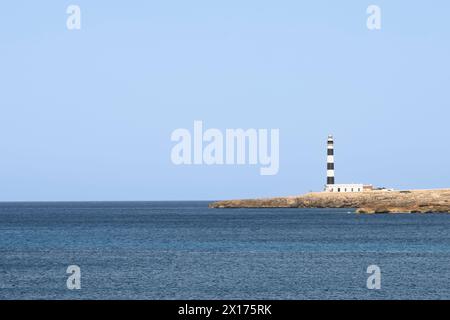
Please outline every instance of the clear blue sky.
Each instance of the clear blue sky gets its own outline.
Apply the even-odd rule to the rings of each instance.
[[[359,182],[398,188],[437,188],[450,186],[450,38],[450,1],[297,1],[232,0],[220,1],[75,1],[10,1],[2,3],[0,18],[0,201],[27,200],[139,200],[216,199],[297,194],[322,188],[325,181],[326,137],[332,132],[336,140],[336,182]],[[177,128],[192,128],[193,120],[202,120],[208,128],[280,128],[280,172],[274,176],[259,176],[259,166],[174,166],[170,160],[170,133]],[[69,4],[79,4],[82,11],[82,30],[67,31],[65,10]],[[382,8],[382,31],[369,31],[366,27],[366,7],[375,3]]]

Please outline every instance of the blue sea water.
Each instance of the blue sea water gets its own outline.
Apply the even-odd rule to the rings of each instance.
[[[0,299],[450,299],[450,214],[358,215],[350,209],[209,209],[206,202],[76,202],[42,203],[0,203]],[[381,290],[369,290],[366,286],[368,265],[377,264],[381,269]],[[78,265],[81,269],[81,290],[69,290],[66,286],[68,265]]]

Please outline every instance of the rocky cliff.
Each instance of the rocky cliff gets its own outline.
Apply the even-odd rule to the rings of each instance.
[[[298,196],[257,199],[235,200],[218,201],[210,204],[210,208],[319,208],[356,208],[356,213],[450,213],[450,189],[442,189],[440,190],[422,190],[400,191],[372,191],[357,193],[338,193],[324,192],[310,193]]]

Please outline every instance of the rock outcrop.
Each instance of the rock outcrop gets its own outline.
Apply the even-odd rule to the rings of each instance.
[[[322,192],[310,193],[298,196],[257,199],[235,200],[218,201],[210,204],[210,208],[356,208],[356,213],[450,213],[450,189],[442,189],[438,190],[421,190],[399,191],[372,191],[357,193],[340,193]]]

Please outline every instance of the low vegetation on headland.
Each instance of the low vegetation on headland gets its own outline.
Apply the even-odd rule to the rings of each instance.
[[[215,202],[208,205],[212,208],[355,208],[357,213],[365,213],[369,214],[376,213],[450,213],[450,189],[437,189],[435,190],[416,190],[394,191],[378,191],[378,190],[363,192],[348,193],[326,192],[316,192],[298,196],[268,198],[258,199],[228,200]]]

